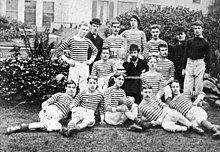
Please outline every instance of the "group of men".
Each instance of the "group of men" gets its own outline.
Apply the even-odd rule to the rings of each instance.
[[[95,114],[98,109],[100,116],[100,124],[120,125],[129,118],[133,123],[128,130],[135,131],[141,131],[159,125],[164,129],[171,132],[184,131],[191,129],[200,134],[204,133],[203,127],[214,132],[213,139],[220,139],[220,126],[211,124],[207,119],[207,113],[199,106],[204,97],[203,88],[203,76],[209,76],[204,72],[208,72],[210,56],[209,44],[202,34],[204,24],[200,21],[194,22],[193,27],[195,37],[186,41],[186,31],[182,26],[176,29],[178,44],[168,51],[168,44],[159,38],[160,32],[160,26],[156,24],[151,26],[151,30],[152,38],[147,43],[145,33],[138,28],[141,23],[137,15],[132,15],[130,19],[131,29],[126,30],[119,35],[120,27],[120,22],[114,18],[111,24],[111,28],[112,34],[104,40],[99,36],[98,30],[102,22],[95,17],[90,23],[92,29],[88,33],[89,25],[85,22],[80,22],[78,34],[70,38],[60,45],[57,50],[57,55],[70,65],[66,93],[58,93],[53,96],[42,104],[42,109],[39,115],[40,122],[21,125],[7,128],[7,133],[15,132],[20,130],[41,128],[50,131],[59,131],[65,136],[69,136],[85,128],[94,126],[95,122]],[[125,91],[121,88],[125,80],[125,76],[136,76],[140,78],[142,83],[141,95],[143,100],[138,104],[134,98],[126,95]],[[67,116],[71,110],[72,115],[67,127],[62,126],[59,121]],[[64,53],[64,49],[69,49],[70,58],[66,57]],[[114,80],[114,84],[109,87],[109,81],[110,77]],[[76,96],[76,86],[79,85],[79,92]],[[195,101],[190,100],[193,94],[195,97]],[[183,90],[182,95],[179,90]]]

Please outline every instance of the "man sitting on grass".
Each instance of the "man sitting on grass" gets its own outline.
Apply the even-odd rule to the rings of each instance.
[[[62,127],[62,125],[58,122],[62,119],[66,118],[68,114],[70,111],[70,105],[73,101],[73,97],[75,96],[76,92],[76,85],[74,81],[72,80],[68,80],[65,87],[66,91],[65,93],[57,93],[55,94],[50,98],[42,103],[42,109],[39,114],[40,122],[35,122],[27,124],[23,124],[15,126],[9,127],[7,129],[6,134],[9,134],[22,131],[34,130],[39,129],[49,131],[60,131]]]
[[[201,107],[196,106],[204,97],[204,93],[200,93],[197,97],[197,99],[193,102],[192,102],[190,93],[185,93],[181,94],[180,91],[180,85],[178,80],[176,80],[171,84],[171,88],[174,95],[174,97],[170,103],[169,104],[170,107],[175,109],[179,112],[181,113],[188,119],[196,126],[204,127],[205,128],[215,133],[212,135],[213,139],[220,139],[220,131],[217,129],[220,129],[220,126],[218,125],[214,125],[207,120],[208,116],[206,111]]]
[[[141,119],[146,119],[150,121],[152,124],[152,126],[160,125],[165,130],[170,132],[174,132],[187,131],[189,128],[200,134],[204,133],[202,132],[204,131],[197,127],[196,127],[187,119],[180,113],[177,111],[173,109],[171,109],[164,103],[160,100],[158,99],[154,96],[153,95],[152,87],[146,84],[147,85],[143,86],[142,92],[143,98],[142,102],[139,105],[139,118],[140,116],[144,117]]]
[[[88,87],[86,90],[82,91],[75,97],[73,102],[70,107],[72,112],[71,119],[67,126],[67,128],[63,127],[61,134],[67,137],[72,136],[70,135],[78,133],[81,130],[87,127],[91,127],[95,125],[95,112],[97,109],[99,105],[101,121],[100,124],[104,124],[104,104],[103,100],[104,98],[102,94],[97,88],[98,81],[98,77],[96,76],[89,76],[87,79],[87,83]]]

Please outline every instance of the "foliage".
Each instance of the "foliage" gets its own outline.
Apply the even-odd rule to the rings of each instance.
[[[213,4],[209,6],[209,12],[208,14],[211,18],[212,17],[217,20],[219,20],[220,18],[220,0],[214,0]]]
[[[150,31],[149,29],[151,24],[157,24],[161,25],[161,34],[160,38],[166,40],[170,46],[174,45],[177,42],[175,34],[175,30],[178,26],[182,26],[188,29],[187,35],[190,37],[194,34],[191,28],[191,23],[197,20],[200,20],[204,22],[204,37],[208,39],[210,43],[212,60],[211,61],[211,74],[216,77],[220,78],[220,72],[217,68],[217,64],[219,56],[220,44],[220,26],[218,21],[214,20],[208,16],[203,16],[201,12],[202,11],[197,11],[187,9],[189,8],[180,7],[176,7],[168,6],[170,7],[165,7],[161,8],[159,7],[156,9],[148,9],[144,7],[139,10],[139,9],[132,10],[120,15],[118,19],[125,28],[128,29],[130,28],[130,24],[129,22],[131,15],[136,14],[138,15],[141,21],[141,25],[140,29],[142,29],[145,33],[148,41],[151,37]]]
[[[19,28],[23,27],[27,28],[31,28],[25,24],[22,23],[3,16],[0,16],[0,42],[3,41],[3,42],[6,41],[10,41],[14,38],[20,38],[20,33]]]
[[[62,63],[58,60],[53,60],[51,63],[47,58],[41,57],[36,58],[10,58],[5,60],[1,63],[0,76],[1,76],[0,83],[0,94],[3,99],[8,100],[13,100],[15,97],[20,96],[22,100],[31,101],[39,101],[43,100],[44,95],[52,94],[60,91],[64,91],[64,80],[60,81],[56,81],[55,76],[58,74],[62,73],[67,76],[68,70],[68,66],[66,63]]]

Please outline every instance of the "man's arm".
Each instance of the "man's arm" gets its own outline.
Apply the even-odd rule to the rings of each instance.
[[[185,75],[185,70],[188,56],[188,51],[191,51],[189,50],[190,48],[190,41],[189,39],[186,43],[186,45],[183,58],[182,67],[183,71],[182,69],[182,75]]]
[[[204,61],[206,64],[206,68],[205,72],[208,73],[210,68],[210,45],[208,41],[204,41],[206,42],[205,49],[205,56]]]
[[[88,39],[89,43],[89,47],[92,51],[92,53],[91,57],[87,62],[88,65],[92,64],[94,61],[98,53],[98,50],[95,46],[91,41],[91,40]]]

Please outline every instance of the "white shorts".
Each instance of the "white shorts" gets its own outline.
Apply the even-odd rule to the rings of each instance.
[[[114,125],[119,125],[123,123],[128,119],[124,112],[106,112],[105,115],[105,120],[107,124]]]
[[[39,115],[40,121],[46,129],[48,131],[55,131],[60,130],[62,126],[59,122],[60,120],[64,118],[64,114],[63,113],[57,106],[53,105],[49,105],[49,106],[44,107],[44,109],[39,112]]]
[[[79,120],[86,124],[88,124],[88,127],[91,127],[95,125],[95,117],[94,112],[93,110],[82,107],[75,107],[71,110],[72,112],[72,117],[71,115],[72,119],[79,117],[77,118],[81,119]]]
[[[195,106],[193,106],[188,112],[186,115],[186,118],[190,120],[190,121],[198,126],[200,126],[202,121],[205,120],[207,120],[208,116],[206,111],[201,107]]]

